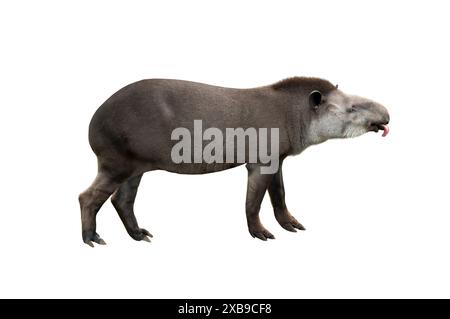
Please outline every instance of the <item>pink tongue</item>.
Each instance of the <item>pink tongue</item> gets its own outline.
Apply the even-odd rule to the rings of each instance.
[[[382,137],[384,137],[388,135],[389,131],[389,127],[386,125],[382,125],[383,129],[383,132]]]

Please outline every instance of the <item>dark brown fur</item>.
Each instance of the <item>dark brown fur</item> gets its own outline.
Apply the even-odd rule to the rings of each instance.
[[[318,90],[325,94],[337,88],[332,84],[328,81],[317,78],[311,77],[291,77],[286,79],[285,79],[275,83],[271,86],[276,90],[282,90],[293,91],[297,90],[308,91]]]

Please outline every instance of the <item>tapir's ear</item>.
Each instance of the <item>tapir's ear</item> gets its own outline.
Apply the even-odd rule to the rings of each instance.
[[[320,91],[316,90],[315,90],[311,92],[309,96],[309,103],[311,107],[315,110],[317,110],[322,100],[322,94]]]

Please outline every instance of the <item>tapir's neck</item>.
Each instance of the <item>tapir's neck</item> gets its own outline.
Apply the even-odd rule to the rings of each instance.
[[[289,110],[287,115],[288,121],[288,133],[291,146],[289,153],[289,155],[298,155],[308,147],[314,144],[311,138],[309,133],[310,125],[310,118],[309,114],[305,111],[303,106],[298,104],[294,104]]]

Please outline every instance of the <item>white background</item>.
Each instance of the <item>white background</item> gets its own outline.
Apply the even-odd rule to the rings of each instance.
[[[296,1],[108,1],[5,1],[0,4],[0,89],[2,153],[1,165],[0,274],[0,297],[84,297],[205,298],[228,297],[243,298],[386,297],[450,297],[450,260],[449,159],[448,147],[450,106],[448,102],[449,60],[449,1],[318,1],[303,3]],[[153,243],[136,242],[128,236],[109,200],[98,214],[98,231],[109,245],[90,248],[82,243],[77,195],[91,184],[96,172],[96,161],[87,141],[88,122],[99,105],[123,85],[144,78],[175,78],[241,88],[265,85],[293,75],[319,76],[338,84],[343,91],[371,98],[386,105],[391,115],[391,132],[387,139],[373,133],[355,139],[330,141],[285,161],[284,174],[289,210],[307,227],[307,232],[289,233],[276,224],[268,198],[264,200],[261,214],[263,223],[278,239],[267,242],[252,239],[247,231],[244,208],[247,172],[244,167],[209,175],[192,176],[153,172],[144,175],[134,208],[141,226],[154,233]]]

